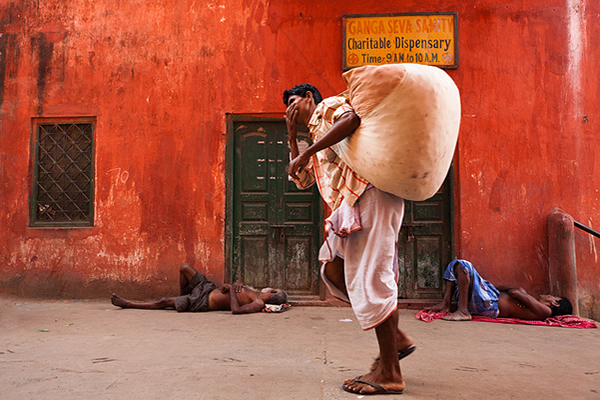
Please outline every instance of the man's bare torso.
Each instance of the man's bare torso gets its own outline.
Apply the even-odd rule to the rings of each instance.
[[[498,316],[502,318],[516,318],[526,320],[537,320],[540,318],[534,314],[531,310],[521,303],[515,299],[506,292],[501,291],[499,301],[498,299],[499,314]]]
[[[209,296],[209,307],[211,311],[220,310],[231,310],[230,299],[230,294],[228,289],[224,294],[221,286],[211,292]],[[242,306],[251,303],[259,297],[259,293],[251,289],[244,287],[241,292],[235,294],[241,307]]]

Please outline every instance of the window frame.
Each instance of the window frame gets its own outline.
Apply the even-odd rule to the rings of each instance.
[[[95,150],[96,128],[97,122],[96,117],[61,117],[43,118],[32,118],[31,137],[31,186],[29,204],[29,227],[34,228],[89,228],[94,226],[95,220]],[[90,185],[88,194],[89,198],[89,202],[87,214],[89,220],[83,221],[39,221],[37,208],[40,148],[38,144],[40,125],[47,125],[50,124],[91,124],[90,161]]]

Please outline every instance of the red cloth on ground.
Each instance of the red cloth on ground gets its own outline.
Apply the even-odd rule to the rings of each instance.
[[[561,315],[563,316],[550,317],[543,321],[524,320],[513,318],[492,318],[477,316],[472,317],[472,321],[480,321],[500,323],[519,324],[550,326],[558,326],[568,328],[578,328],[582,329],[597,328],[596,323],[582,319],[574,315]],[[430,322],[436,319],[441,319],[443,316],[451,314],[445,311],[433,311],[425,309],[419,311],[414,317],[426,322]]]

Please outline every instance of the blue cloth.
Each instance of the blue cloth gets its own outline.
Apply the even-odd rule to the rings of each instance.
[[[465,260],[454,260],[447,267],[443,277],[446,280],[452,281],[457,283],[455,292],[458,302],[459,298],[457,279],[454,272],[456,264],[461,267],[465,274],[469,276],[471,281],[472,293],[468,303],[468,309],[471,314],[493,318],[497,318],[499,313],[498,302],[500,295],[499,291],[489,282],[483,279],[478,273],[470,262]]]

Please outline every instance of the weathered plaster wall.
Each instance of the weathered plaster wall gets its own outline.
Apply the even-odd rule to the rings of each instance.
[[[460,252],[485,268],[493,282],[518,283],[537,294],[548,290],[547,217],[556,206],[590,226],[598,225],[598,189],[600,185],[598,174],[594,174],[597,158],[598,105],[590,98],[598,81],[590,59],[597,59],[599,53],[589,45],[589,38],[594,37],[586,20],[599,14],[597,4],[570,1],[556,2],[515,3],[481,9],[477,12],[482,23],[461,30],[463,40],[461,69],[465,75],[462,86],[464,111],[459,152],[460,228]],[[597,258],[583,253],[585,247],[595,247],[599,239],[586,238],[577,242],[580,300],[589,304],[596,295],[594,309],[599,310],[597,295],[600,286],[599,264]],[[476,50],[488,46],[485,54]]]
[[[211,3],[192,1],[97,1],[85,0],[37,2],[23,0],[5,3],[1,8],[0,119],[0,238],[0,286],[4,291],[24,295],[91,297],[126,287],[147,296],[171,293],[176,284],[176,266],[186,260],[223,281],[225,120],[226,112],[282,112],[281,91],[296,83],[312,82],[327,96],[345,89],[341,75],[341,16],[345,14],[434,11],[457,11],[459,20],[459,69],[449,71],[462,92],[463,119],[456,161],[456,247],[460,256],[472,260],[489,280],[498,283],[517,283],[537,294],[549,290],[546,216],[557,206],[592,227],[599,225],[597,136],[599,107],[596,100],[598,52],[590,43],[598,34],[599,4],[586,0],[549,0],[498,2],[355,0],[321,2],[294,0],[285,2],[224,0]],[[29,152],[32,116],[97,115],[96,182],[96,226],[90,229],[54,230],[28,229],[28,196],[31,177]],[[600,265],[597,254],[598,239],[577,233],[580,297],[590,310],[599,308]]]
[[[187,261],[218,278],[222,278],[223,262],[224,162],[224,113],[242,108],[263,109],[264,96],[259,97],[240,86],[256,87],[259,79],[252,68],[252,57],[244,57],[257,33],[247,28],[254,10],[245,8],[230,10],[230,5],[167,1],[163,2],[128,1],[118,2],[72,1],[74,2],[10,2],[4,9],[2,42],[6,48],[2,118],[2,178],[2,201],[7,203],[2,216],[2,266],[0,278],[5,288],[23,295],[70,296],[105,295],[105,291],[127,285],[152,293],[173,291],[178,264]],[[30,118],[36,116],[84,116],[97,115],[96,144],[96,222],[94,228],[69,230],[28,229],[27,201],[30,184]],[[238,65],[239,69],[231,72],[231,65]]]
[[[560,203],[561,207],[572,215],[576,220],[600,232],[600,132],[599,128],[600,108],[597,98],[598,89],[600,85],[600,77],[596,69],[600,62],[600,55],[596,43],[600,35],[600,27],[597,22],[600,15],[600,2],[587,0],[580,2],[572,2],[572,10],[579,12],[572,13],[571,35],[574,39],[571,48],[580,62],[581,68],[575,68],[574,85],[580,92],[574,114],[575,121],[579,120],[583,114],[584,124],[577,123],[572,132],[575,145],[572,149],[572,157],[577,167],[574,185],[579,189],[569,203]],[[575,229],[578,289],[580,300],[580,313],[600,320],[600,240],[580,230]],[[580,38],[581,46],[577,46],[578,38]]]

